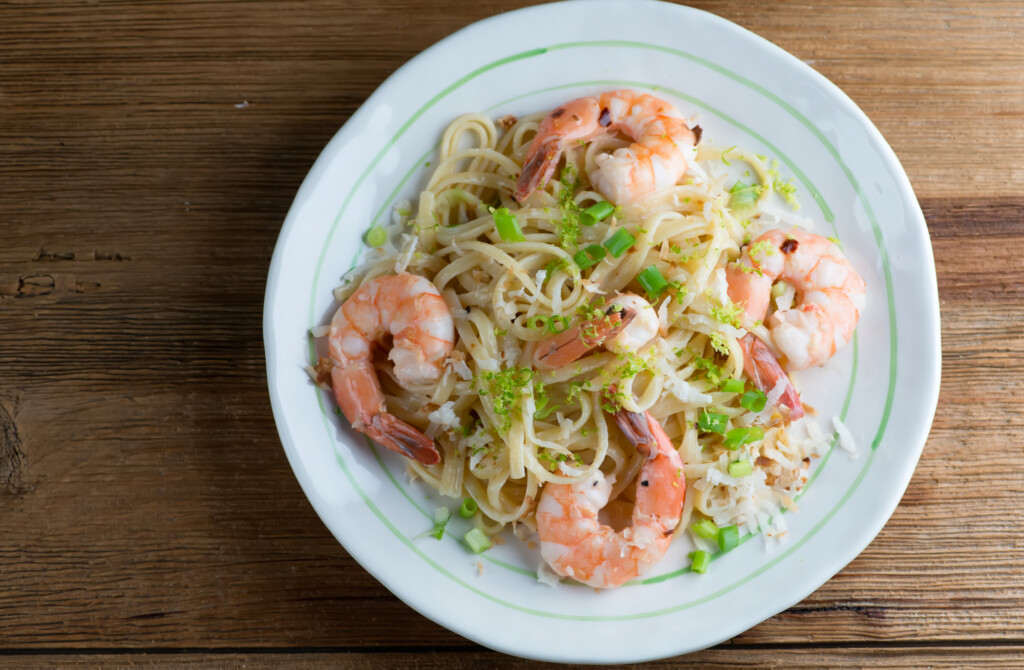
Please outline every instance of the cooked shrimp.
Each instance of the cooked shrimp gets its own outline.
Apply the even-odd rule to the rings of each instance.
[[[744,367],[756,387],[766,393],[771,393],[775,388],[777,384],[782,383],[782,392],[778,399],[778,403],[789,408],[789,418],[794,421],[800,419],[805,414],[799,395],[788,376],[772,353],[762,341],[749,334],[739,340],[744,357]]]
[[[528,150],[522,171],[517,183],[516,200],[522,202],[532,193],[550,180],[564,150],[569,143],[589,140],[620,131],[634,141],[632,145],[596,157],[597,167],[589,176],[596,189],[615,204],[625,204],[650,193],[670,187],[677,183],[695,157],[700,134],[699,126],[691,130],[682,116],[670,103],[653,96],[626,89],[601,94],[597,97],[578,98],[554,110],[542,121]]]
[[[773,283],[780,279],[792,285],[797,293],[797,305],[792,309],[774,312],[768,320],[768,327],[775,345],[783,355],[782,363],[787,370],[794,371],[822,364],[851,339],[865,301],[865,283],[837,246],[826,238],[796,229],[784,230],[775,229],[762,235],[745,249],[740,259],[727,268],[728,294],[733,302],[745,305],[741,320],[747,329],[756,321],[763,320],[768,308]]]
[[[662,558],[668,547],[682,512],[686,487],[682,460],[661,426],[649,413],[639,414],[621,411],[614,416],[627,436],[647,458],[637,478],[636,501],[632,514],[632,525],[619,532],[599,522],[598,513],[608,502],[612,485],[599,470],[591,477],[575,484],[547,484],[542,491],[536,514],[542,556],[555,572],[598,588],[614,588],[642,574]]]
[[[403,273],[375,278],[361,287],[344,302],[334,315],[330,327],[328,351],[332,363],[331,378],[336,401],[352,427],[390,449],[427,465],[439,463],[440,455],[433,440],[414,427],[387,413],[381,388],[371,360],[372,347],[389,333],[394,337],[389,357],[394,363],[395,375],[402,384],[419,385],[436,382],[442,374],[444,363],[454,347],[454,325],[450,312],[435,286],[423,277]]]
[[[540,369],[555,369],[570,364],[601,344],[617,353],[635,351],[650,341],[658,332],[659,324],[656,312],[646,300],[634,294],[623,293],[616,296],[605,314],[573,326],[542,343],[534,350],[534,363]]]

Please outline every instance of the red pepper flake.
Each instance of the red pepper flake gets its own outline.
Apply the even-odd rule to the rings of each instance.
[[[780,247],[781,251],[786,254],[789,254],[798,249],[799,243],[796,239],[789,238],[784,241]]]

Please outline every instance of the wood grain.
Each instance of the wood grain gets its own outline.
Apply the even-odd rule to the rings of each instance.
[[[329,667],[339,667],[354,670],[384,670],[414,668],[421,670],[455,670],[499,667],[510,670],[537,667],[536,663],[492,652],[472,650],[456,655],[423,649],[404,653],[318,652],[242,654],[236,653],[135,654],[123,653],[49,655],[22,655],[0,659],[0,668],[17,668],[21,670],[76,668],[93,668],[100,663],[113,668],[216,668],[236,670],[255,670],[284,667],[300,670]],[[773,670],[781,668],[796,670],[819,670],[824,667],[838,669],[922,667],[938,670],[968,667],[979,670],[1018,667],[1024,650],[1022,646],[934,647],[911,646],[895,649],[879,649],[855,647],[840,647],[825,653],[812,649],[769,649],[722,646],[684,656],[641,664],[606,666],[612,668],[678,668],[682,662],[690,670]],[[580,670],[594,666],[564,665],[559,667]],[[913,658],[913,664],[907,663],[907,657]]]
[[[482,650],[411,611],[363,571],[330,536],[301,493],[281,450],[267,402],[260,311],[268,263],[282,221],[300,181],[327,140],[383,79],[419,51],[470,22],[529,2],[405,0],[385,2],[16,2],[0,4],[0,399],[0,664],[6,667],[163,666],[527,667],[532,664]],[[1024,343],[1019,326],[1024,305],[1024,19],[1018,2],[909,2],[761,3],[733,1],[693,3],[756,32],[802,58],[841,87],[877,124],[903,163],[919,196],[933,241],[942,308],[943,382],[938,411],[922,460],[892,520],[862,555],[806,600],[722,646],[684,659],[692,667],[1019,667],[1024,647],[1024,475],[1018,467],[1024,426]]]

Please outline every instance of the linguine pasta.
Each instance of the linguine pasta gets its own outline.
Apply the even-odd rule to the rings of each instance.
[[[791,223],[791,216],[768,200],[781,183],[765,160],[734,148],[724,152],[705,142],[700,145],[696,162],[677,186],[648,196],[594,223],[583,211],[604,199],[587,180],[597,156],[630,143],[609,135],[568,149],[552,180],[522,208],[512,197],[527,149],[544,113],[496,123],[479,113],[457,118],[443,134],[438,160],[415,204],[397,207],[394,219],[335,295],[340,302],[372,278],[404,271],[428,278],[437,287],[455,320],[455,347],[439,383],[421,388],[403,388],[382,355],[375,362],[389,412],[433,437],[442,456],[437,466],[407,461],[412,473],[445,496],[474,498],[481,511],[475,518],[479,528],[492,535],[510,523],[535,528],[534,510],[544,484],[578,482],[600,469],[612,483],[611,513],[630,504],[642,458],[620,432],[608,411],[649,412],[663,427],[684,462],[688,488],[681,529],[700,517],[753,532],[784,533],[781,509],[795,509],[793,499],[806,481],[810,457],[828,448],[827,439],[811,422],[792,424],[774,408],[778,388],[759,406],[734,380],[745,380],[738,307],[729,300],[724,267],[740,255],[742,245],[767,228]],[[650,298],[659,334],[640,350],[619,355],[601,347],[565,368],[543,371],[531,367],[533,348],[559,331],[602,312],[623,291]],[[618,255],[579,258],[579,251],[606,243],[623,229],[636,241]],[[506,242],[495,225],[505,210],[515,217],[524,241]],[[637,277],[653,266],[665,285],[651,292]],[[747,172],[743,192],[734,185],[736,165]],[[770,341],[761,325],[755,334]]]

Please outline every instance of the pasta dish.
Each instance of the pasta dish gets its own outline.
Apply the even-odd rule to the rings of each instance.
[[[786,530],[784,515],[807,480],[811,459],[830,448],[832,433],[822,431],[786,372],[822,364],[851,338],[865,300],[865,285],[834,240],[806,231],[813,223],[795,214],[795,187],[781,177],[776,163],[738,147],[718,147],[670,103],[639,91],[623,90],[572,100],[553,111],[496,120],[480,114],[461,115],[445,131],[428,179],[415,202],[397,205],[391,223],[367,231],[368,253],[334,293],[340,305],[331,323],[313,331],[326,339],[327,354],[309,368],[314,380],[332,393],[351,427],[406,457],[410,473],[445,496],[464,501],[459,511],[475,524],[465,541],[478,552],[506,527],[538,540],[546,571],[601,588],[615,587],[644,573],[661,558],[673,536],[690,535],[692,571],[703,572],[715,553],[733,548],[746,532],[779,538]]]

